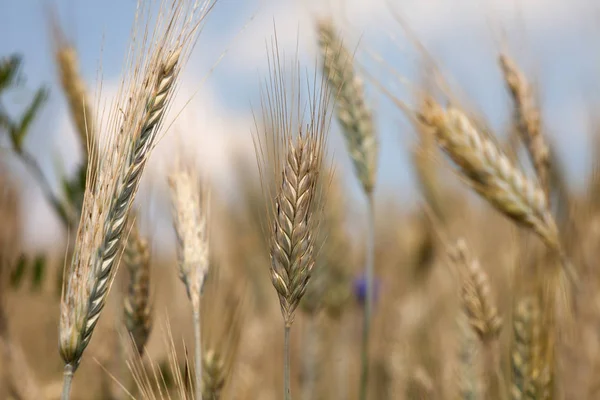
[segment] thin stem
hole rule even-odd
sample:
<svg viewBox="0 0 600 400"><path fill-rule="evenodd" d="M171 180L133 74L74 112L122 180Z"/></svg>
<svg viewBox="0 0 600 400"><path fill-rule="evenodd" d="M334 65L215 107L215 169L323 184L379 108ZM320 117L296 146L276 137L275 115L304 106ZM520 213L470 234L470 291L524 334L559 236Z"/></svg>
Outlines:
<svg viewBox="0 0 600 400"><path fill-rule="evenodd" d="M64 368L63 379L63 389L62 393L61 400L69 400L70 398L71 385L73 377L74 371L74 367L70 364L66 364Z"/></svg>
<svg viewBox="0 0 600 400"><path fill-rule="evenodd" d="M194 325L195 347L195 400L202 400L202 359L201 336L201 329L200 306L199 302L197 308L194 312L193 319L194 317Z"/></svg>
<svg viewBox="0 0 600 400"><path fill-rule="evenodd" d="M506 392L506 384L500 365L499 344L496 338L483 343L485 360L484 359L485 378L488 383L486 386L486 398L502 400L508 400L508 395Z"/></svg>
<svg viewBox="0 0 600 400"><path fill-rule="evenodd" d="M74 219L75 219L72 208L67 206L55 196L47 178L46 177L42 169L34 157L30 153L23 149L14 149L15 153L26 166L34 177L47 200L52 206L66 228L73 226L75 224Z"/></svg>
<svg viewBox="0 0 600 400"><path fill-rule="evenodd" d="M338 400L347 400L349 397L348 393L349 389L348 380L348 355L349 331L350 333L348 315L342 314L336 328L337 339L334 339L334 361L336 364L336 386L334 387L335 397L329 396ZM354 322L352 318L350 322Z"/></svg>
<svg viewBox="0 0 600 400"><path fill-rule="evenodd" d="M363 324L361 358L361 370L359 396L359 400L366 400L368 390L369 364L369 343L371 319L373 301L374 261L374 241L375 229L374 200L373 191L367 192L368 212L368 222L367 220L368 229L366 241L366 291Z"/></svg>
<svg viewBox="0 0 600 400"><path fill-rule="evenodd" d="M291 400L291 395L290 372L290 326L286 323L284 326L284 400Z"/></svg>
<svg viewBox="0 0 600 400"><path fill-rule="evenodd" d="M315 398L317 378L319 371L319 364L317 360L319 352L319 342L318 344L319 335L317 331L318 327L315 315L309 315L304 326L304 335L305 340L303 346L304 350L302 354L303 360L303 379L302 384L303 394L302 396L304 400L311 400Z"/></svg>

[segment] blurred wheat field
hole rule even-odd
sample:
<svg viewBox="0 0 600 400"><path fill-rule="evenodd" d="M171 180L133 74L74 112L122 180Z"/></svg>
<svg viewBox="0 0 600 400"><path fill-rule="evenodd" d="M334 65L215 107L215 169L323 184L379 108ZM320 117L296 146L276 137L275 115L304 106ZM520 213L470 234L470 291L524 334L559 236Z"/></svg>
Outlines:
<svg viewBox="0 0 600 400"><path fill-rule="evenodd" d="M71 176L45 170L27 147L31 124L51 99L45 87L38 88L21 114L8 113L5 94L23 85L22 66L27 60L7 53L0 60L0 399L293 399L494 399L599 399L600 317L596 263L600 233L600 175L595 161L600 142L596 141L584 191L573 190L544 120L535 82L505 48L497 51L495 63L511 103L511 121L504 132L493 132L480 111L465 100L407 23L398 18L398 26L422 57L423 80L407 83L398 71L394 76L400 90L392 90L385 77L366 68L357 51L344 43L337 20L329 15L315 16L312 27L318 53L315 72L279 47L276 20L263 57L269 73L260 80L260 104L253 108L254 124L246 128L255 145L256 163L234 153L226 162L234 172L235 200L216 189L185 143L164 160L170 171L162 178L165 190L153 192L171 223L174 253L160 252L154 217L146 208L148 192L138 190L152 152L170 132L176 100L183 90L181 76L213 7L227 6L213 0L164 0L155 16L150 2L139 1L119 90L104 110L79 72L78 53L55 15L50 18L56 70L84 158ZM380 189L381 134L375 118L379 110L369 94L372 88L396 106L393 118L404 117L415 135L397 151L409 154L419 200L411 203ZM22 228L28 212L24 189L14 170L16 163L29 172L64 229L63 246L44 254L31 253ZM332 136L339 135L347 151L331 152ZM59 189L49 183L48 176L59 175ZM346 160L352 166L347 172L338 167ZM348 181L357 183L358 195L350 190Z"/></svg>

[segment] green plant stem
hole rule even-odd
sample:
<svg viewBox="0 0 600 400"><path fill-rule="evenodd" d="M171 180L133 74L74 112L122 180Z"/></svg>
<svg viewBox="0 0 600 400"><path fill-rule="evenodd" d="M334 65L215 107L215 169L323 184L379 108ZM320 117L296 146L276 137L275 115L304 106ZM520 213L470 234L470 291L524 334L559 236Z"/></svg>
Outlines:
<svg viewBox="0 0 600 400"><path fill-rule="evenodd" d="M194 312L193 316L194 320L195 351L195 400L202 400L202 360L201 337L201 329L200 308L200 304L198 304L197 308Z"/></svg>
<svg viewBox="0 0 600 400"><path fill-rule="evenodd" d="M284 325L284 400L291 400L291 394L290 371L290 327L286 322Z"/></svg>
<svg viewBox="0 0 600 400"><path fill-rule="evenodd" d="M371 319L373 300L374 262L374 246L375 224L374 201L373 191L367 192L368 212L368 222L367 220L368 229L366 243L366 290L363 325L361 357L361 370L359 396L359 400L366 400L368 389L369 367L369 343Z"/></svg>
<svg viewBox="0 0 600 400"><path fill-rule="evenodd" d="M74 369L72 365L70 364L66 364L64 368L63 377L63 392L62 390L61 400L70 400L71 385L74 373Z"/></svg>

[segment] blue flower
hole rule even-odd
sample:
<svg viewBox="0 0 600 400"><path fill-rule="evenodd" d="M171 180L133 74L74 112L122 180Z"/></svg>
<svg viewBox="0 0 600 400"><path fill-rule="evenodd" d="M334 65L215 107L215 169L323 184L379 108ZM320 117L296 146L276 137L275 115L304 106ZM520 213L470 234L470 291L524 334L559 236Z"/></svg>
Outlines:
<svg viewBox="0 0 600 400"><path fill-rule="evenodd" d="M367 287L366 274L363 273L362 275L354 279L353 285L353 289L354 295L359 304L364 305L366 298ZM373 304L376 304L379 295L379 291L381 284L380 280L374 277L373 284Z"/></svg>

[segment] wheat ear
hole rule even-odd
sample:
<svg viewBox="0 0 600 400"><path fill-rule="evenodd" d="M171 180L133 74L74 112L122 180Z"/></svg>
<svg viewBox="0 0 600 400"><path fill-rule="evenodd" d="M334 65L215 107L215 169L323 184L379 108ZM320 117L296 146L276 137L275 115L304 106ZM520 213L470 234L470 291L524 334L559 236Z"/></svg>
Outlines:
<svg viewBox="0 0 600 400"><path fill-rule="evenodd" d="M140 357L143 356L146 343L149 337L152 326L152 308L150 289L150 277L151 273L150 256L150 252L147 240L141 236L136 222L133 220L125 248L123 261L128 270L129 274L128 288L124 301L124 314L125 324Z"/></svg>
<svg viewBox="0 0 600 400"><path fill-rule="evenodd" d="M565 257L560 241L557 225L548 207L545 194L537 184L526 177L520 170L516 168L492 140L484 136L463 112L456 108L451 107L446 110L431 100L427 106L419 115L420 120L434 131L438 144L458 166L463 177L473 189L499 211L520 225L533 230L551 250L560 256L563 267L574 285L578 283L577 274L572 265Z"/></svg>
<svg viewBox="0 0 600 400"><path fill-rule="evenodd" d="M542 317L540 299L534 295L528 295L518 299L515 305L513 320L513 339L511 351L511 364L513 375L513 381L511 387L511 396L512 400L533 399L548 399L551 392L551 368L547 361L544 350Z"/></svg>
<svg viewBox="0 0 600 400"><path fill-rule="evenodd" d="M512 96L517 130L522 140L525 144L543 190L544 190L548 199L550 189L549 186L550 150L541 131L541 114L534 100L531 88L525 76L519 69L516 63L506 54L500 54L499 61L506 84Z"/></svg>
<svg viewBox="0 0 600 400"><path fill-rule="evenodd" d="M201 399L202 391L202 363L201 340L201 295L205 280L209 270L209 233L208 228L209 208L208 193L206 187L201 184L193 167L180 164L177 168L169 177L169 182L173 212L173 218L177 241L177 252L180 277L185 286L187 293L192 305L195 336L195 388L196 398Z"/></svg>
<svg viewBox="0 0 600 400"><path fill-rule="evenodd" d="M160 13L152 44L138 43L134 35L131 52L133 64L128 66L130 75L125 78L121 93L109 116L109 138L97 159L89 159L89 163L96 163L96 168L88 168L88 175L92 169L98 172L95 179L87 179L81 219L78 230L72 262L66 274L62 292L59 337L59 351L65 363L63 399L69 399L72 377L91 338L114 278L122 250L126 223L146 162L160 135L163 119L171 99L181 66L180 60L187 58L187 52L195 38L199 22L196 3L192 8L181 1L174 1ZM141 15L145 13L140 7Z"/></svg>
<svg viewBox="0 0 600 400"><path fill-rule="evenodd" d="M286 159L280 189L275 200L276 213L274 217L274 225L271 246L271 265L272 282L279 296L283 318L287 327L292 325L295 311L306 289L314 263L314 242L311 230L315 192L315 186L318 171L315 164L317 160L316 145L309 136L298 136L295 141L289 141Z"/></svg>
<svg viewBox="0 0 600 400"><path fill-rule="evenodd" d="M364 93L363 83L354 70L353 56L343 44L341 38L337 35L333 22L329 19L318 20L319 43L323 61L323 71L331 91L336 97L336 111L338 120L342 126L347 149L353 161L355 171L366 193L372 192L375 185L378 155L378 144L372 115L366 104Z"/></svg>
<svg viewBox="0 0 600 400"><path fill-rule="evenodd" d="M70 112L78 134L82 152L85 156L85 162L89 158L94 159L98 156L87 152L95 153L98 149L96 141L92 110L85 83L79 71L78 58L76 48L68 42L58 23L55 21L53 30L54 42L54 48L55 58L58 69L61 86L66 97ZM94 170L89 176L95 176Z"/></svg>
<svg viewBox="0 0 600 400"><path fill-rule="evenodd" d="M318 184L330 121L328 106L329 97L324 82L308 78L310 98L306 102L300 91L299 65L295 63L291 79L286 76L275 40L269 59L270 81L266 84L262 99L262 128L257 127L255 143L260 176L264 187L270 188L268 183L275 179L274 186L268 190L268 207L270 247L270 266L271 280L279 298L284 325L284 399L291 400L290 379L290 356L289 339L295 311L306 290L315 261L315 243L320 203L316 201ZM268 177L265 169L271 169Z"/></svg>
<svg viewBox="0 0 600 400"><path fill-rule="evenodd" d="M500 357L498 340L503 324L496 308L487 274L481 267L478 260L471 256L466 243L463 239L459 239L454 247L449 250L449 255L462 276L462 291L461 301L463 310L473 331L479 339L483 348L484 357L485 397L505 399L505 382L500 365Z"/></svg>
<svg viewBox="0 0 600 400"><path fill-rule="evenodd" d="M354 169L367 197L368 209L368 221L367 244L365 268L366 272L366 294L361 355L362 362L359 399L365 400L367 395L369 364L369 341L373 298L375 222L374 197L373 193L375 184L378 159L378 142L371 112L366 105L363 84L359 77L354 70L353 57L343 44L341 38L336 34L333 22L329 19L321 19L317 24L320 46L323 62L323 72L332 93L336 95L336 109L338 120L341 124L346 142L346 147L353 161Z"/></svg>
<svg viewBox="0 0 600 400"><path fill-rule="evenodd" d="M458 240L454 248L450 250L449 255L452 260L463 274L462 291L462 305L469 320L471 326L478 336L484 342L488 340L497 338L502 328L502 320L499 315L492 297L491 290L487 275L480 265L478 261L470 256L465 240Z"/></svg>

